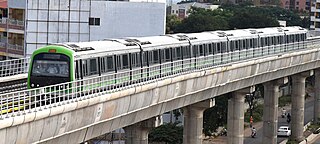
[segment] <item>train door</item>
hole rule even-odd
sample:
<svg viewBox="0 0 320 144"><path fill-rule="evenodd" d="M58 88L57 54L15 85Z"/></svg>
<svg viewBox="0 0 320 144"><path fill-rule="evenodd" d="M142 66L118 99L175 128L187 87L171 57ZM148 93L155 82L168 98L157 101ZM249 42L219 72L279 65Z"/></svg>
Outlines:
<svg viewBox="0 0 320 144"><path fill-rule="evenodd" d="M115 55L109 55L101 57L100 58L100 65L101 73L103 81L105 81L105 85L107 85L109 87L116 84L116 78L115 73L114 75L116 69L115 68Z"/></svg>
<svg viewBox="0 0 320 144"><path fill-rule="evenodd" d="M142 79L141 70L141 59L140 61L141 55L140 57L141 53L139 52L135 52L137 53L132 53L129 55L131 67L131 74L130 72L131 78L131 82L135 83L140 82L138 81Z"/></svg>

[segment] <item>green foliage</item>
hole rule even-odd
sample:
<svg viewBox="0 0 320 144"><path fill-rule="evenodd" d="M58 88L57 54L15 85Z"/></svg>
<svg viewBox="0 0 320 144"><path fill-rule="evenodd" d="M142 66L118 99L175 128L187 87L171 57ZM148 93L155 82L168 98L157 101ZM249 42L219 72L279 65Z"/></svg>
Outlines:
<svg viewBox="0 0 320 144"><path fill-rule="evenodd" d="M223 5L218 9L212 10L208 10L201 8L191 8L189 17L186 18L181 21L176 18L171 17L169 22L167 18L167 33L174 33L183 32L187 33L194 32L210 31L217 30L240 29L247 28L253 28L272 27L279 26L278 20L286 21L287 26L301 26L307 28L309 27L309 18L307 17L302 18L295 12L291 11L278 7L254 7L249 3L243 3L239 5L231 5L227 4Z"/></svg>
<svg viewBox="0 0 320 144"><path fill-rule="evenodd" d="M258 122L262 120L263 116L263 105L261 104L257 104L255 101L255 105L253 111L253 122ZM246 122L250 122L250 110L248 109L246 113L245 111L244 117L244 121Z"/></svg>
<svg viewBox="0 0 320 144"><path fill-rule="evenodd" d="M215 106L211 108L206 110L204 113L204 123L203 127L204 131L204 134L207 135L211 136L211 135L219 126L223 126L227 124L227 114L228 100L228 96L224 95L222 96L216 97L215 104Z"/></svg>
<svg viewBox="0 0 320 144"><path fill-rule="evenodd" d="M286 95L286 96L279 97L279 107L283 107L286 106L286 105L291 103L291 96L290 95Z"/></svg>
<svg viewBox="0 0 320 144"><path fill-rule="evenodd" d="M183 32L187 33L194 32L211 31L220 29L221 30L228 29L228 26L227 15L230 15L230 13L224 12L219 9L217 10L208 10L197 8L192 8L190 12L190 16L182 21L182 23L181 23L176 27L175 32Z"/></svg>
<svg viewBox="0 0 320 144"><path fill-rule="evenodd" d="M183 140L183 128L184 127L176 125L179 123L169 123L162 125L153 129L149 134L149 136L148 138L150 142L164 142L167 144L182 144Z"/></svg>
<svg viewBox="0 0 320 144"><path fill-rule="evenodd" d="M314 133L314 134L318 134L320 131L320 123L314 123L310 125L309 125L307 129L308 130Z"/></svg>
<svg viewBox="0 0 320 144"><path fill-rule="evenodd" d="M170 34L173 33L173 32L177 25L178 25L182 22L181 21L176 15L168 15L166 18L166 34Z"/></svg>
<svg viewBox="0 0 320 144"><path fill-rule="evenodd" d="M251 28L256 28L271 27L275 27L280 25L276 19L264 14L258 13L254 13L250 11L240 11L237 13L231 18L229 23L231 28L237 29L241 29L248 28L249 25L250 27Z"/></svg>

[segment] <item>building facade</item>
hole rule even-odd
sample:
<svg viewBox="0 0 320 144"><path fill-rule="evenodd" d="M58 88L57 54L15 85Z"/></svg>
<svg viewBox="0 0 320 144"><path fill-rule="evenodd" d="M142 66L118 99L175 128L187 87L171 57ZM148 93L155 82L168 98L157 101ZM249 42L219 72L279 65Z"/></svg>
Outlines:
<svg viewBox="0 0 320 144"><path fill-rule="evenodd" d="M175 15L182 19L183 19L189 16L189 13L188 13L192 6L193 7L208 9L212 9L210 10L216 9L220 6L218 5L214 5L207 3L190 2L188 2L184 3L172 4L170 9L167 11L170 11L171 12L167 14Z"/></svg>
<svg viewBox="0 0 320 144"><path fill-rule="evenodd" d="M281 7L285 9L292 10L296 10L300 12L307 11L309 11L310 7L310 1L308 0L281 0Z"/></svg>
<svg viewBox="0 0 320 144"><path fill-rule="evenodd" d="M315 32L313 33L320 33L320 0L314 0L316 1L311 1L311 5L310 20L310 30L313 31Z"/></svg>
<svg viewBox="0 0 320 144"><path fill-rule="evenodd" d="M25 37L24 35L25 29L24 25L25 21L24 17L25 13L25 7L26 1L24 0L4 0L0 1L0 60L2 60L14 58L19 58L24 57L24 43Z"/></svg>
<svg viewBox="0 0 320 144"><path fill-rule="evenodd" d="M166 9L164 0L133 0L134 2L129 0L121 1L91 0L16 0L0 1L0 60L30 56L35 49L52 43L73 42L99 40L110 38L141 36L161 35L165 34L165 25Z"/></svg>

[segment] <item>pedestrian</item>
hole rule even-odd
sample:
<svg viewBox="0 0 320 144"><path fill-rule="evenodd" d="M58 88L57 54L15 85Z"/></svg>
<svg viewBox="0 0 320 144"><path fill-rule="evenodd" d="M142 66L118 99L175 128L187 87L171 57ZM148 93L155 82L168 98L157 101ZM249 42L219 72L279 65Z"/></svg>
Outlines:
<svg viewBox="0 0 320 144"><path fill-rule="evenodd" d="M285 118L286 114L286 112L285 108L282 108L282 116L281 114L282 118Z"/></svg>
<svg viewBox="0 0 320 144"><path fill-rule="evenodd" d="M289 124L291 120L291 116L289 112L287 115L287 121Z"/></svg>
<svg viewBox="0 0 320 144"><path fill-rule="evenodd" d="M254 117L250 116L250 128L252 128L253 124L253 118Z"/></svg>

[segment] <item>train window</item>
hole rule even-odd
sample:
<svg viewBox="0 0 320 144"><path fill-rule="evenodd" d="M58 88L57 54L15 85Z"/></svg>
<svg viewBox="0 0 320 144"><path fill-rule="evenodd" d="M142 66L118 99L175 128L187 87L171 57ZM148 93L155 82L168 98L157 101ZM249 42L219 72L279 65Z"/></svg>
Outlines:
<svg viewBox="0 0 320 144"><path fill-rule="evenodd" d="M213 54L213 44L211 43L209 44L208 45L208 54L211 55Z"/></svg>
<svg viewBox="0 0 320 144"><path fill-rule="evenodd" d="M268 46L268 38L266 36L264 39L264 44L262 45L267 46Z"/></svg>
<svg viewBox="0 0 320 144"><path fill-rule="evenodd" d="M274 37L269 38L271 39L271 41L270 45L274 45L275 44L274 41Z"/></svg>
<svg viewBox="0 0 320 144"><path fill-rule="evenodd" d="M237 41L239 40L235 41L235 50L239 50L239 41Z"/></svg>
<svg viewBox="0 0 320 144"><path fill-rule="evenodd" d="M130 61L131 65L132 68L136 67L137 60L136 62L137 59L136 58L136 53L131 53Z"/></svg>
<svg viewBox="0 0 320 144"><path fill-rule="evenodd" d="M190 58L191 56L190 52L190 48L191 47L187 46L182 48L184 49L183 52L183 57L186 58Z"/></svg>
<svg viewBox="0 0 320 144"><path fill-rule="evenodd" d="M174 60L178 60L182 59L181 54L181 47L175 47L177 48L173 48L172 51L173 55L172 53L173 59Z"/></svg>
<svg viewBox="0 0 320 144"><path fill-rule="evenodd" d="M88 60L89 62L90 71L89 74L91 75L98 74L98 69L97 65L98 67L97 60L95 57L94 59L90 59Z"/></svg>
<svg viewBox="0 0 320 144"><path fill-rule="evenodd" d="M235 43L234 41L230 41L229 43L230 47L229 45L230 49L230 51L234 51L235 49L235 45L234 47Z"/></svg>
<svg viewBox="0 0 320 144"><path fill-rule="evenodd" d="M194 45L196 46L193 46L192 51L193 52L192 55L193 57L197 57L199 54L198 49L198 45Z"/></svg>
<svg viewBox="0 0 320 144"><path fill-rule="evenodd" d="M152 57L152 63L160 63L159 60L160 60L159 57L159 50L153 50L152 53L153 54Z"/></svg>
<svg viewBox="0 0 320 144"><path fill-rule="evenodd" d="M164 50L160 50L160 55L161 63L165 62L165 57L164 59L165 55L164 57L165 51Z"/></svg>
<svg viewBox="0 0 320 144"><path fill-rule="evenodd" d="M240 50L247 48L246 47L246 40L241 40L242 44L242 47L241 45Z"/></svg>
<svg viewBox="0 0 320 144"><path fill-rule="evenodd" d="M116 66L117 70L121 70L122 68L121 64L122 66L121 57L122 56L117 55L119 56L116 56Z"/></svg>
<svg viewBox="0 0 320 144"><path fill-rule="evenodd" d="M219 44L218 42L218 47L220 44L220 48L222 53L229 52L226 46L226 42L220 42Z"/></svg>
<svg viewBox="0 0 320 144"><path fill-rule="evenodd" d="M143 66L147 66L148 62L148 51L144 51L142 57L142 64Z"/></svg>
<svg viewBox="0 0 320 144"><path fill-rule="evenodd" d="M296 41L299 42L300 40L300 36L301 35L297 34L294 36L296 37Z"/></svg>
<svg viewBox="0 0 320 144"><path fill-rule="evenodd" d="M263 47L265 43L264 44L265 38L261 38L260 41L260 46Z"/></svg>
<svg viewBox="0 0 320 144"><path fill-rule="evenodd" d="M88 67L87 62L86 60L82 60L82 66L83 72L83 76L85 76L89 75L88 71Z"/></svg>
<svg viewBox="0 0 320 144"><path fill-rule="evenodd" d="M126 69L129 68L129 59L128 54L124 54L123 56L122 54L122 69Z"/></svg>
<svg viewBox="0 0 320 144"><path fill-rule="evenodd" d="M177 47L172 49L172 54L173 60L177 60L178 59L177 56L177 49L180 47Z"/></svg>
<svg viewBox="0 0 320 144"><path fill-rule="evenodd" d="M171 49L167 48L169 49L165 49L165 60L166 62L171 61Z"/></svg>
<svg viewBox="0 0 320 144"><path fill-rule="evenodd" d="M114 60L112 56L108 56L107 58L106 56L105 62L107 67L105 68L107 68L106 71L107 72L115 70L114 69Z"/></svg>
<svg viewBox="0 0 320 144"><path fill-rule="evenodd" d="M248 40L250 41L249 44L249 48L253 48L253 39Z"/></svg>
<svg viewBox="0 0 320 144"><path fill-rule="evenodd" d="M132 68L139 67L140 67L140 53L132 53L131 56L131 62Z"/></svg>
<svg viewBox="0 0 320 144"><path fill-rule="evenodd" d="M199 45L199 52L200 56L204 56L204 46L203 45Z"/></svg>
<svg viewBox="0 0 320 144"><path fill-rule="evenodd" d="M80 66L79 68L80 61L78 60L76 60L75 63L76 68L75 69L75 75L76 79L80 79L80 68L79 70Z"/></svg>
<svg viewBox="0 0 320 144"><path fill-rule="evenodd" d="M104 59L106 58L102 57L100 59L100 63L101 73L107 72L106 71L106 64Z"/></svg>
<svg viewBox="0 0 320 144"><path fill-rule="evenodd" d="M175 55L176 59L177 60L183 59L182 58L181 47L177 47L176 50L176 57Z"/></svg>
<svg viewBox="0 0 320 144"><path fill-rule="evenodd" d="M254 39L253 40L253 47L256 48L258 47L258 39L256 38Z"/></svg>
<svg viewBox="0 0 320 144"><path fill-rule="evenodd" d="M249 47L249 39L245 39L244 42L245 40L245 47L243 48L248 49Z"/></svg>
<svg viewBox="0 0 320 144"><path fill-rule="evenodd" d="M140 53L136 53L136 65L135 66L137 67L141 67L141 58L140 60L141 54Z"/></svg>
<svg viewBox="0 0 320 144"><path fill-rule="evenodd" d="M216 54L217 53L221 53L222 52L221 48L221 44L219 43L216 44L216 49L214 49L214 53Z"/></svg>
<svg viewBox="0 0 320 144"><path fill-rule="evenodd" d="M300 34L301 41L304 41L304 34Z"/></svg>

